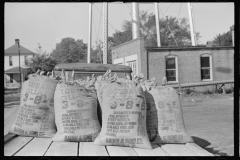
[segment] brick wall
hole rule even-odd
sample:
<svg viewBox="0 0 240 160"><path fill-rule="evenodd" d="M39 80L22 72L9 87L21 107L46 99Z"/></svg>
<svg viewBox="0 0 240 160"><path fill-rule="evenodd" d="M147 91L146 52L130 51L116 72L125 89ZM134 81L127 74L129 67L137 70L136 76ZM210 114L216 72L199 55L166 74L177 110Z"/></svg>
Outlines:
<svg viewBox="0 0 240 160"><path fill-rule="evenodd" d="M201 82L200 57L203 54L212 54L212 63L213 81L234 80L234 52L233 48L220 48L216 49L212 48L206 48L204 49L196 49L188 50L190 49L169 50L165 50L157 51L157 49L154 51L148 51L149 59L149 64L148 68L149 72L149 77L147 78L155 77L157 83L161 84L163 76L166 76L165 69L165 56L170 55L174 55L178 57L178 70L180 83L194 83Z"/></svg>
<svg viewBox="0 0 240 160"><path fill-rule="evenodd" d="M146 68L143 63L142 65L141 53L144 52L145 52L144 47L144 39L142 38L138 38L140 39L135 39L131 41L125 43L115 47L112 50L112 61L113 63L115 59L124 58L128 56L135 55L135 54L137 55L138 71L140 73L143 71L141 70Z"/></svg>

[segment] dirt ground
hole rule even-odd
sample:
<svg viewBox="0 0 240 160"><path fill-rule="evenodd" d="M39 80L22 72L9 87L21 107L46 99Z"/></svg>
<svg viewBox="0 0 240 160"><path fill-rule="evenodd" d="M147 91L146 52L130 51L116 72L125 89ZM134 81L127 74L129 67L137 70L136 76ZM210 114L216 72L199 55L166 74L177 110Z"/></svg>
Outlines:
<svg viewBox="0 0 240 160"><path fill-rule="evenodd" d="M196 143L203 148L207 150L217 156L234 156L234 142L233 138L234 134L233 111L234 102L232 93L226 95L213 95L197 96L185 97L181 99L183 114L185 125L187 131L193 138ZM4 106L4 135L7 134L11 126L14 122L16 118L17 113L19 106L17 105L13 105L9 106Z"/></svg>
<svg viewBox="0 0 240 160"><path fill-rule="evenodd" d="M222 156L234 156L234 129L233 114L234 102L233 95L231 94L229 95L214 95L208 96L210 95L183 98L181 102L182 102L183 115L186 129L188 133L192 136L194 140L197 144L215 155Z"/></svg>

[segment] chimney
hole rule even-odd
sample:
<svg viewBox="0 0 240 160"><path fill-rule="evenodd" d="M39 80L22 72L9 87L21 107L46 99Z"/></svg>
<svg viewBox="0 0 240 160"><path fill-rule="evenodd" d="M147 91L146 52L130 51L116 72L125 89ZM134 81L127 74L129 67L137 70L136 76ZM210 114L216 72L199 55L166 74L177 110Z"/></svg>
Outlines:
<svg viewBox="0 0 240 160"><path fill-rule="evenodd" d="M19 39L15 39L15 44L18 44L19 43Z"/></svg>
<svg viewBox="0 0 240 160"><path fill-rule="evenodd" d="M213 45L214 44L210 41L207 41L206 47L212 47Z"/></svg>
<svg viewBox="0 0 240 160"><path fill-rule="evenodd" d="M139 4L137 3L132 3L132 39L136 39L140 38L140 29L139 14Z"/></svg>

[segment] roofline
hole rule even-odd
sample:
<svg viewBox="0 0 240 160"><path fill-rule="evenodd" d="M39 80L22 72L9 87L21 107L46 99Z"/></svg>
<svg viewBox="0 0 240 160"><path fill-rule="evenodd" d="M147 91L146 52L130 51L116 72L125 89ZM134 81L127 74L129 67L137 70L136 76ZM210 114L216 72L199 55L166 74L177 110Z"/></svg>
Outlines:
<svg viewBox="0 0 240 160"><path fill-rule="evenodd" d="M234 47L232 46L223 46L219 47L164 47L166 48L160 47L145 47L145 49L148 53L150 51L152 52L167 51L174 51L189 50L215 50L234 49Z"/></svg>
<svg viewBox="0 0 240 160"><path fill-rule="evenodd" d="M5 56L10 56L17 55L18 57L19 53L4 53ZM20 57L22 55L34 55L36 53L20 53Z"/></svg>
<svg viewBox="0 0 240 160"><path fill-rule="evenodd" d="M134 39L130 41L128 41L117 46L113 47L112 46L112 50L113 50L127 44L138 40L140 39L144 39L144 37L139 37L141 38Z"/></svg>

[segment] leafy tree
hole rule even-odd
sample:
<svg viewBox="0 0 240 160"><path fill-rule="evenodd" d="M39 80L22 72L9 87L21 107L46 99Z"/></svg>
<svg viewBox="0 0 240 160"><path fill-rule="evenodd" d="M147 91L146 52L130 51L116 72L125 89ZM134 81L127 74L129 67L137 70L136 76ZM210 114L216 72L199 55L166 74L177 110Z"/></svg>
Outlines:
<svg viewBox="0 0 240 160"><path fill-rule="evenodd" d="M53 50L51 54L51 55L55 60L56 58L57 63L74 63L79 62L86 63L87 61L87 44L83 43L83 40L79 40L75 41L75 39L69 37L67 38L63 38L60 43L57 43L56 45L56 49Z"/></svg>
<svg viewBox="0 0 240 160"><path fill-rule="evenodd" d="M52 71L57 63L57 62L51 55L46 53L46 51L42 52L41 47L41 46L38 47L40 48L35 51L37 51L34 55L34 57L27 59L27 64L30 68L28 72L35 72L39 69L43 71L45 71L45 75L48 71L50 72Z"/></svg>
<svg viewBox="0 0 240 160"><path fill-rule="evenodd" d="M229 31L221 34L219 34L215 36L213 41L212 41L214 45L221 46L232 46L232 33L231 29L232 30L234 26L233 25L231 26Z"/></svg>
<svg viewBox="0 0 240 160"><path fill-rule="evenodd" d="M165 18L160 18L159 20L160 32L161 46L186 46L191 45L191 39L188 21L186 18L182 18L178 19L175 17L167 17ZM140 37L144 37L145 41L151 42L153 46L157 46L157 42L156 25L155 16L153 13L149 13L146 11L141 11L139 16L140 22ZM132 40L132 25L131 21L129 21L125 20L122 25L122 32L118 31L115 32L111 38L113 42L113 46L116 46L128 41ZM200 34L199 32L195 32L197 43L199 43Z"/></svg>

